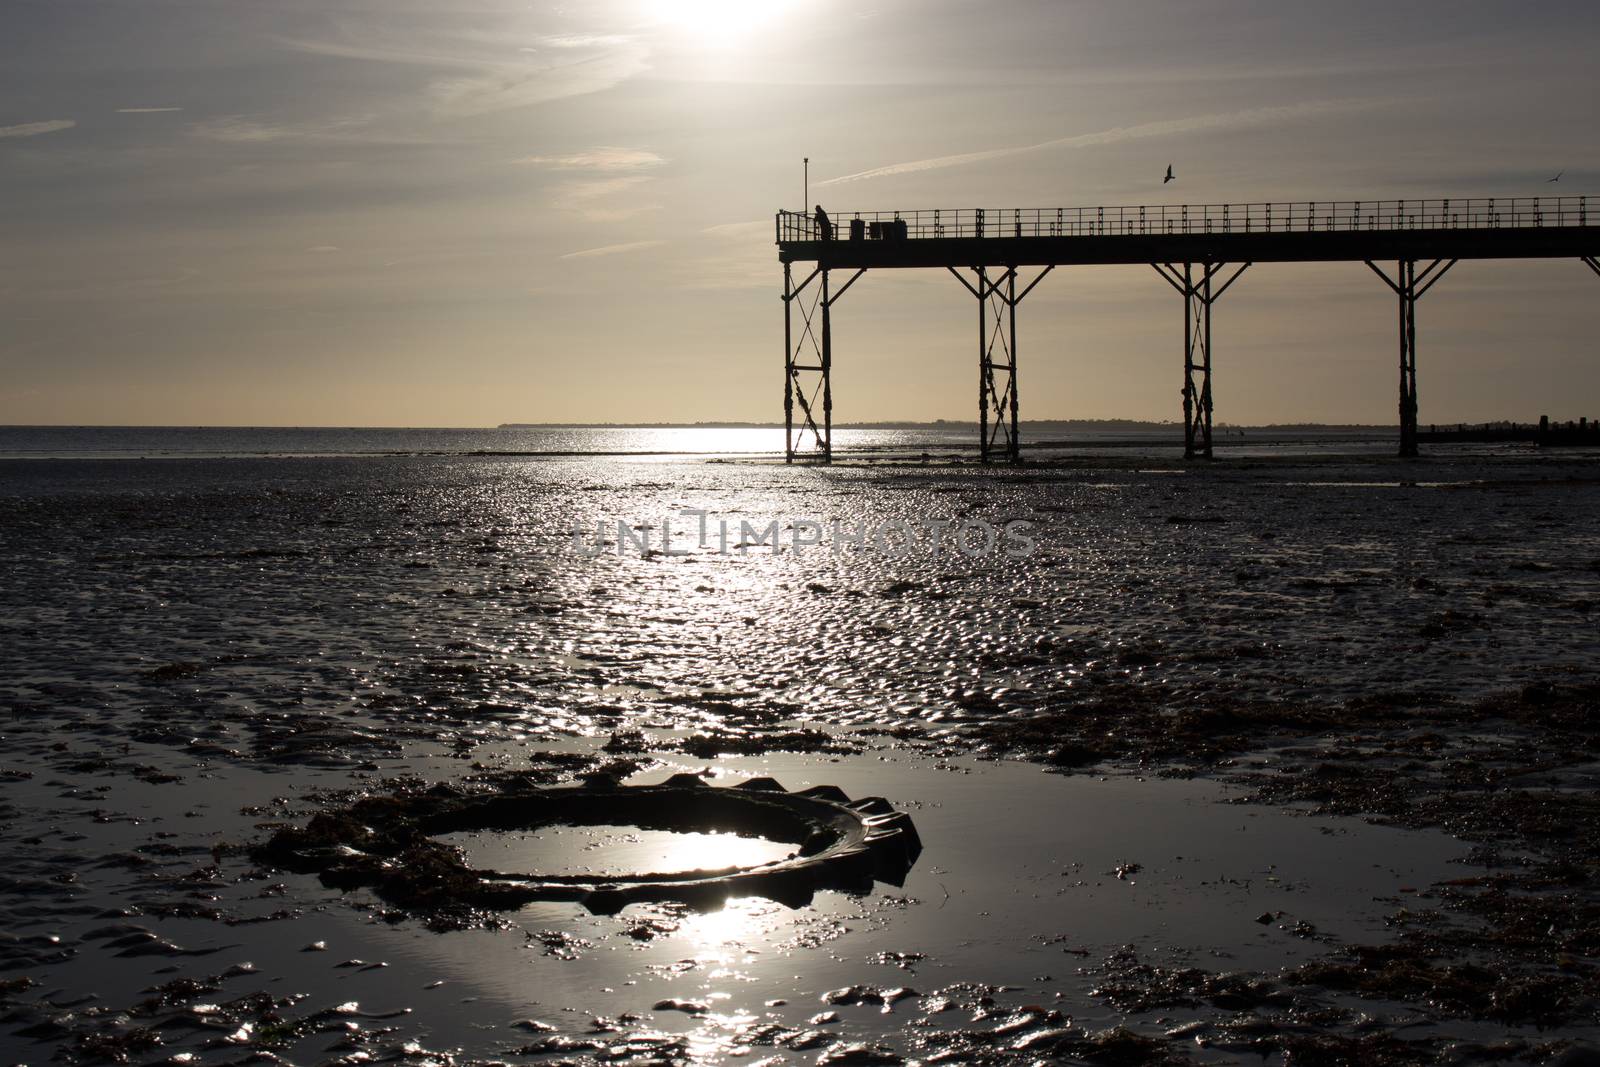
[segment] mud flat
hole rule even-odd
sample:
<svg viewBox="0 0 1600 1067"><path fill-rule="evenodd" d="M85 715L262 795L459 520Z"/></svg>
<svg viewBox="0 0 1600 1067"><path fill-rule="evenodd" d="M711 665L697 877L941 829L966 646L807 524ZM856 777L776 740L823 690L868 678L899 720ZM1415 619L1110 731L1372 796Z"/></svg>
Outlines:
<svg viewBox="0 0 1600 1067"><path fill-rule="evenodd" d="M1588 1062L1600 1033L1597 752L1600 465L1592 456L1442 452L1425 461L1266 454L1198 468L1094 454L1020 472L880 461L820 471L746 462L448 457L0 463L0 549L6 562L0 679L0 1048L4 1062L1032 1063L1037 1062ZM570 901L475 909L465 923L264 862L255 845L362 799L481 789L510 773L543 787L602 777L641 785L699 773L720 788L751 778L888 798L914 821L923 847L901 884L819 894L802 908L749 896L709 911L650 901L605 916ZM656 524L689 508L752 522L1031 521L1033 555L804 550L575 551L572 535L598 523ZM567 871L612 864L764 862L758 840L654 837L617 827L449 838L477 860L545 854Z"/></svg>

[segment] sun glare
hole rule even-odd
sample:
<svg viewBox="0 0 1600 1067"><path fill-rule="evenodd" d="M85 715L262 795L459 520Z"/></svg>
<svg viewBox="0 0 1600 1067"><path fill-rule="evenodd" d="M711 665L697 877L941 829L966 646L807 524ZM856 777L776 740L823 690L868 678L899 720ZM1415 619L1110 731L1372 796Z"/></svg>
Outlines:
<svg viewBox="0 0 1600 1067"><path fill-rule="evenodd" d="M720 909L710 912L690 913L683 918L678 933L692 945L696 959L702 962L718 961L731 964L745 957L747 943L759 940L768 933L781 906L754 898L729 899Z"/></svg>
<svg viewBox="0 0 1600 1067"><path fill-rule="evenodd" d="M656 22L679 32L702 44L724 46L742 42L774 24L781 16L794 7L794 0L649 0L649 8Z"/></svg>

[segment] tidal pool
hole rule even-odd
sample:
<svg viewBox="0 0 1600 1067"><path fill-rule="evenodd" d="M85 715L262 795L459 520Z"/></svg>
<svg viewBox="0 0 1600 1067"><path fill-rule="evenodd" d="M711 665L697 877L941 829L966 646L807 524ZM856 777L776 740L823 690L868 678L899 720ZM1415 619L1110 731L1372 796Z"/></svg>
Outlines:
<svg viewBox="0 0 1600 1067"><path fill-rule="evenodd" d="M652 874L755 866L792 856L795 846L726 832L677 832L616 825L554 826L526 832L504 831L463 831L439 836L441 841L462 848L470 867L547 875L582 874L619 875L631 873Z"/></svg>

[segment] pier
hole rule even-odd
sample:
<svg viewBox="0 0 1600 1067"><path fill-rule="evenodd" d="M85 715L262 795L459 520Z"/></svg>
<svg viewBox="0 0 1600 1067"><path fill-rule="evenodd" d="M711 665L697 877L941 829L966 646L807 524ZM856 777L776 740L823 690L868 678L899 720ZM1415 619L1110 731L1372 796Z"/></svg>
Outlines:
<svg viewBox="0 0 1600 1067"><path fill-rule="evenodd" d="M778 211L775 238L784 275L786 459L832 459L833 308L869 269L945 269L954 276L978 305L980 459L1018 462L1018 308L1056 267L1148 263L1182 299L1184 451L1186 458L1212 458L1212 307L1254 263L1364 262L1396 296L1398 305L1399 455L1417 455L1418 428L1416 303L1461 259L1575 258L1600 276L1600 224L1587 213L1587 196L1569 197L1403 200L994 210L976 209L838 213L825 225L809 212Z"/></svg>

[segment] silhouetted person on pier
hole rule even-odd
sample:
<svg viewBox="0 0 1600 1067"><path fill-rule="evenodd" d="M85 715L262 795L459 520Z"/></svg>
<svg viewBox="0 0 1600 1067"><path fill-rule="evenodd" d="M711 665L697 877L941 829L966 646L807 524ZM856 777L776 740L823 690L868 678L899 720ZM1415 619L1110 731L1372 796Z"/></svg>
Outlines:
<svg viewBox="0 0 1600 1067"><path fill-rule="evenodd" d="M824 241L831 241L833 237L833 226L829 217L820 204L815 208L815 221L820 235L820 239Z"/></svg>

